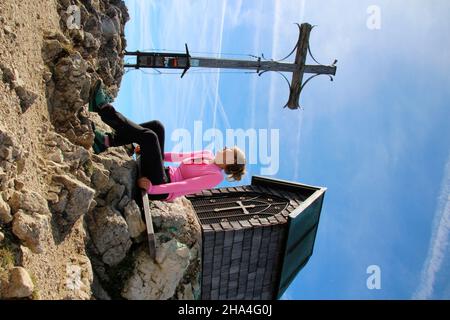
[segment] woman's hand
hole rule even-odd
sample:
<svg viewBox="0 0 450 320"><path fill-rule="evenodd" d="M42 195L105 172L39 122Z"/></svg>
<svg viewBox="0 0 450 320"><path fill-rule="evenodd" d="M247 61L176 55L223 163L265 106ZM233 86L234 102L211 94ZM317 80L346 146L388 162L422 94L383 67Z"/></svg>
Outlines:
<svg viewBox="0 0 450 320"><path fill-rule="evenodd" d="M137 180L137 182L138 186L142 189L147 190L145 191L149 190L152 185L150 180L144 177L142 177Z"/></svg>

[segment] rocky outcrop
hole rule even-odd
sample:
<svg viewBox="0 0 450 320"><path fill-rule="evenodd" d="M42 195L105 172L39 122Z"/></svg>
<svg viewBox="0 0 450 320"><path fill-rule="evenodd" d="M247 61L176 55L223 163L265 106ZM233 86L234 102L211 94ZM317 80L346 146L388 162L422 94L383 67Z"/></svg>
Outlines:
<svg viewBox="0 0 450 320"><path fill-rule="evenodd" d="M124 208L124 215L128 228L129 233L131 238L138 240L139 238L146 229L146 226L141 216L141 211L135 201L129 201L127 205Z"/></svg>
<svg viewBox="0 0 450 320"><path fill-rule="evenodd" d="M13 218L11 214L11 209L8 204L4 201L2 197L0 197L0 223L3 224L7 224L13 220Z"/></svg>
<svg viewBox="0 0 450 320"><path fill-rule="evenodd" d="M24 298L28 297L32 294L34 289L34 285L32 280L27 270L21 267L15 267L10 270L8 282L3 290L3 298Z"/></svg>
<svg viewBox="0 0 450 320"><path fill-rule="evenodd" d="M11 89L14 90L20 101L21 112L24 112L34 103L37 97L37 94L29 89L27 89L24 82L20 77L19 72L15 69L11 69L0 62L0 78L2 78L3 82L8 84Z"/></svg>
<svg viewBox="0 0 450 320"><path fill-rule="evenodd" d="M26 246L30 248L33 252L38 253L42 253L45 249L45 245L47 241L50 234L50 228L49 217L47 216L36 213L27 214L23 210L19 210L14 216L14 219L12 225L12 231L19 239L23 241Z"/></svg>
<svg viewBox="0 0 450 320"><path fill-rule="evenodd" d="M59 214L63 224L72 224L76 221L89 210L95 194L95 190L87 186L83 183L66 175L54 175L52 179L56 186L60 187L60 191L58 195L58 200L53 207L54 212Z"/></svg>
<svg viewBox="0 0 450 320"><path fill-rule="evenodd" d="M88 112L87 107L90 86L96 79L101 78L113 96L117 95L123 75L124 25L129 18L123 0L58 0L57 5L61 27L44 31L42 50L37 51L42 60L42 82L45 86L45 92L35 92L38 87L22 78L15 67L0 62L0 89L5 87L13 93L18 105L10 109L19 115L32 117L33 106L46 99L49 119L42 115L33 123L40 123L35 136L26 136L30 132L24 129L22 135L13 134L11 129L4 128L0 118L0 249L10 257L7 265L0 266L0 294L4 298L86 299L191 299L199 297L199 277L201 250L200 228L190 202L181 197L172 203L155 201L150 203L157 240L157 257L154 261L149 257L146 228L136 187L137 168L136 163L123 148L112 148L97 156L91 148L93 141L92 122L105 131L111 130L96 115ZM68 29L65 23L68 17L67 10L69 5L77 5L81 13L80 29ZM24 147L23 139L31 142ZM10 36L18 30L11 28Z"/></svg>
<svg viewBox="0 0 450 320"><path fill-rule="evenodd" d="M37 213L43 215L49 215L50 213L46 199L38 193L34 191L30 191L25 189L21 191L14 191L10 199L9 200L9 204L11 208L13 213L15 213L21 209L29 213Z"/></svg>
<svg viewBox="0 0 450 320"><path fill-rule="evenodd" d="M125 285L122 295L128 299L168 299L174 296L176 288L182 279L190 263L191 255L189 247L173 239L160 245L157 250L156 261L151 260L147 248L141 248L136 257L136 266L134 272Z"/></svg>
<svg viewBox="0 0 450 320"><path fill-rule="evenodd" d="M89 96L89 90L92 78L87 72L88 68L88 64L81 56L79 52L73 52L62 58L49 65L54 70L52 79L48 82L48 95L50 111L53 123L58 132L66 136L71 142L88 148L92 145L93 139L93 135L90 129L90 120L82 109L88 100Z"/></svg>
<svg viewBox="0 0 450 320"><path fill-rule="evenodd" d="M23 171L25 158L29 154L23 151L17 139L0 126L0 190L2 193L2 197L4 201L8 202L11 196L13 190L20 189L21 186L17 177ZM0 203L0 219L4 218L8 221L10 211L7 205L1 202Z"/></svg>
<svg viewBox="0 0 450 320"><path fill-rule="evenodd" d="M111 94L116 97L123 73L123 51L126 45L124 34L124 25L130 19L123 1L76 1L59 1L61 21L66 21L70 18L67 9L70 5L76 5L80 12L80 25L76 28L68 29L67 24L62 23L63 33L57 32L47 32L42 52L43 58L48 66L49 72L45 79L47 86L47 93L52 120L58 132L63 134L73 143L89 148L92 144L94 137L90 128L91 121L83 108L87 103L89 96L89 88L95 79L101 78L108 87Z"/></svg>
<svg viewBox="0 0 450 320"><path fill-rule="evenodd" d="M26 156L17 140L7 132L0 129L0 181L1 185L0 210L0 223L5 224L12 224L12 232L35 252L43 252L45 246L45 242L50 233L49 218L50 213L46 199L36 192L24 189L24 184L19 180L19 175L23 173L24 161Z"/></svg>
<svg viewBox="0 0 450 320"><path fill-rule="evenodd" d="M155 262L149 257L146 237L146 227L142 217L141 210L134 199L136 171L136 163L128 157L124 151L112 150L104 154L93 157L94 163L92 178L92 186L96 188L97 194L95 200L97 205L85 218L91 237L90 251L95 260L94 267L100 282L106 288L114 288L110 295L128 299L150 299L191 298L199 295L199 281L198 277L200 262L200 227L190 202L183 198L175 200L172 204L157 201L151 202L151 211L158 241L157 246L157 258ZM118 281L118 271L121 275Z"/></svg>
<svg viewBox="0 0 450 320"><path fill-rule="evenodd" d="M160 300L172 298L181 299L193 299L200 296L199 273L201 258L201 234L200 227L190 202L184 198L180 198L169 204L157 201L151 203L152 214L157 240L157 249L155 262L150 258L147 247L142 247L137 252L135 258L135 266L122 291L122 296L128 299L156 299Z"/></svg>
<svg viewBox="0 0 450 320"><path fill-rule="evenodd" d="M110 266L115 266L124 259L131 246L131 241L128 226L126 221L118 211L109 207L101 207L93 212L92 217L88 222L89 229L96 249L101 256L104 263Z"/></svg>

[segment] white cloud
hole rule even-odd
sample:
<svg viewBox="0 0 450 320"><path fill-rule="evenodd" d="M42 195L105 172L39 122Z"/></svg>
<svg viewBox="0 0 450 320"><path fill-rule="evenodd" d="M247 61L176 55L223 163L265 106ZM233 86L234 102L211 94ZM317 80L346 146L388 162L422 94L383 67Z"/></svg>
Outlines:
<svg viewBox="0 0 450 320"><path fill-rule="evenodd" d="M421 281L416 291L413 296L413 299L428 299L432 298L437 274L441 269L442 264L448 257L449 249L448 245L450 228L450 155L449 157L446 166L441 188L438 204L433 223L433 230L427 257L422 270Z"/></svg>

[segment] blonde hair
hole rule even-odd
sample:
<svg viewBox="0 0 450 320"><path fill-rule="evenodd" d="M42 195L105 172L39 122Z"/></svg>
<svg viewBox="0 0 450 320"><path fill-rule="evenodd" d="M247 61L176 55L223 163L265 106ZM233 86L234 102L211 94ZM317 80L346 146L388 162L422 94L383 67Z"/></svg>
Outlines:
<svg viewBox="0 0 450 320"><path fill-rule="evenodd" d="M246 163L245 154L239 148L235 146L236 147L230 148L233 150L234 154L234 163L232 164L226 164L224 168L224 172L228 175L227 180L230 181L239 181L241 180L243 175L245 175L246 171Z"/></svg>

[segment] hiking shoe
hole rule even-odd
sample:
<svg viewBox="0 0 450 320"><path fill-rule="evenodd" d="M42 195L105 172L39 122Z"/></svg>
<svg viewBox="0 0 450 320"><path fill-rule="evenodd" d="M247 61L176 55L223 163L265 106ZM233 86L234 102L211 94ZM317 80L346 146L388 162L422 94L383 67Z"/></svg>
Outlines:
<svg viewBox="0 0 450 320"><path fill-rule="evenodd" d="M94 132L95 134L94 142L93 147L92 145L95 154L98 154L107 150L108 148L105 143L105 138L107 134L101 131L96 129Z"/></svg>
<svg viewBox="0 0 450 320"><path fill-rule="evenodd" d="M98 79L93 86L90 91L89 104L89 108L87 109L91 112L98 112L101 108L105 104L113 102L113 98L109 95L105 91L103 83L101 79Z"/></svg>
<svg viewBox="0 0 450 320"><path fill-rule="evenodd" d="M93 148L95 154L98 154L107 150L109 148L108 147L105 143L105 138L107 135L107 133L105 133L102 131L95 128L95 124L93 122L92 124L92 128L95 134L94 141L92 148Z"/></svg>

